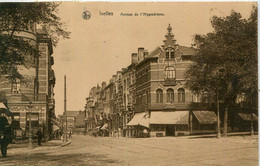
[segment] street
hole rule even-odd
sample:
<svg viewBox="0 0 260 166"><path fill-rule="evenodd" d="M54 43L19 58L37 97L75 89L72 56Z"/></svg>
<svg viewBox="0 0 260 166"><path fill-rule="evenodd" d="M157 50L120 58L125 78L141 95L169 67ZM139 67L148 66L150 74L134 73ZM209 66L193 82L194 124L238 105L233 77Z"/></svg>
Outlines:
<svg viewBox="0 0 260 166"><path fill-rule="evenodd" d="M237 166L241 165L258 166L258 136L251 137L249 136L240 136L217 139L213 138L176 137L150 138L118 138L104 137L73 136L71 144L64 147L27 152L9 153L7 158L0 157L0 165L94 165L159 165L170 165L183 166L200 165L205 166L209 165L213 166L222 165L233 165Z"/></svg>

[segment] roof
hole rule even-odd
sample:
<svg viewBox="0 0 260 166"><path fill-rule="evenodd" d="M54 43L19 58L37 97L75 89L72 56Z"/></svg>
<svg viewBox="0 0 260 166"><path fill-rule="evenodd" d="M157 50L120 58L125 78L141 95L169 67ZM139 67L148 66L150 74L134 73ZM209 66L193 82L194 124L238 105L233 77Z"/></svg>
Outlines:
<svg viewBox="0 0 260 166"><path fill-rule="evenodd" d="M217 117L214 111L193 111L193 113L201 125L202 124L213 124L217 122Z"/></svg>
<svg viewBox="0 0 260 166"><path fill-rule="evenodd" d="M178 48L180 52L184 55L194 55L196 53L196 49L192 47L180 46Z"/></svg>
<svg viewBox="0 0 260 166"><path fill-rule="evenodd" d="M175 112L169 111L152 111L151 113L150 124L188 124L189 115L189 111L173 111Z"/></svg>
<svg viewBox="0 0 260 166"><path fill-rule="evenodd" d="M148 118L147 114L144 112L140 113L138 113L134 115L133 119L126 125L131 126L138 126L136 125L144 126L148 128L149 128L149 124L150 118Z"/></svg>
<svg viewBox="0 0 260 166"><path fill-rule="evenodd" d="M238 113L238 114L243 120L247 121L251 121L251 114L249 113ZM252 114L253 118L252 116L253 120L254 121L258 121L258 118L254 113Z"/></svg>
<svg viewBox="0 0 260 166"><path fill-rule="evenodd" d="M75 117L82 111L66 111L66 116L71 116Z"/></svg>

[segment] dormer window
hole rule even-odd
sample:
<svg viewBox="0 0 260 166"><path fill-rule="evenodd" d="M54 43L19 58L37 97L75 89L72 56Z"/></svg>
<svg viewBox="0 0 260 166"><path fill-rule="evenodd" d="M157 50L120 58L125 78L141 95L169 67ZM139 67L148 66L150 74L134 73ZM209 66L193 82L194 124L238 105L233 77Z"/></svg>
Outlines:
<svg viewBox="0 0 260 166"><path fill-rule="evenodd" d="M166 51L166 60L173 59L175 58L175 53L173 48L168 48L164 51Z"/></svg>
<svg viewBox="0 0 260 166"><path fill-rule="evenodd" d="M172 60L173 58L174 60L175 53L173 49L172 48L170 53L172 53L170 55Z"/></svg>
<svg viewBox="0 0 260 166"><path fill-rule="evenodd" d="M169 59L169 50L166 50L166 59Z"/></svg>

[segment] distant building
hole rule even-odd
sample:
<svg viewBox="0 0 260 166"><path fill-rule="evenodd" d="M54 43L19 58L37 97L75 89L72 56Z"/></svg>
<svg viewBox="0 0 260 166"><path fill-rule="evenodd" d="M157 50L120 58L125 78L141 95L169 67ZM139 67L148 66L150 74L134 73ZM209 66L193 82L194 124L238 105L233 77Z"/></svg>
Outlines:
<svg viewBox="0 0 260 166"><path fill-rule="evenodd" d="M74 111L68 110L67 112L66 110L67 125L68 129L72 129L71 130L75 129L75 127L76 117L82 112L80 111ZM63 113L63 116L65 116L65 113ZM65 124L66 126L66 123Z"/></svg>

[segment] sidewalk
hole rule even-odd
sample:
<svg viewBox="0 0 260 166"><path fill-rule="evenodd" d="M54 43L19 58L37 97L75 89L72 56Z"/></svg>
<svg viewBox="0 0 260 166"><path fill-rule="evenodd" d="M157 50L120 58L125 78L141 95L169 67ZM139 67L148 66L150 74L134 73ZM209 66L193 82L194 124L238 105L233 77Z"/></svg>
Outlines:
<svg viewBox="0 0 260 166"><path fill-rule="evenodd" d="M179 136L181 139L181 137L184 138L192 139L201 138L214 138L215 136L215 139L217 135L215 134L204 134L200 135L195 135L183 136ZM247 137L251 136L251 133L249 132L230 132L232 133L227 133L227 137L235 137L239 136L243 137ZM251 137L258 137L258 132L255 132L253 136ZM221 134L221 137L223 137L223 134Z"/></svg>
<svg viewBox="0 0 260 166"><path fill-rule="evenodd" d="M9 144L8 149L8 154L26 153L30 152L34 152L38 151L47 150L53 149L65 146L70 144L71 142L71 140L67 141L69 142L64 142L61 140L50 140L52 141L43 142L41 146L38 146L36 142L33 143L34 148L32 149L28 149L28 143L14 144Z"/></svg>

